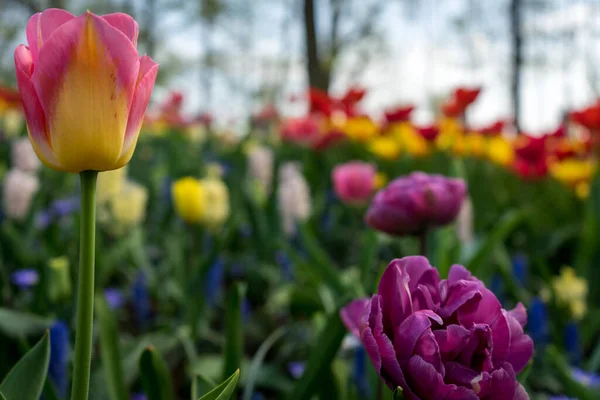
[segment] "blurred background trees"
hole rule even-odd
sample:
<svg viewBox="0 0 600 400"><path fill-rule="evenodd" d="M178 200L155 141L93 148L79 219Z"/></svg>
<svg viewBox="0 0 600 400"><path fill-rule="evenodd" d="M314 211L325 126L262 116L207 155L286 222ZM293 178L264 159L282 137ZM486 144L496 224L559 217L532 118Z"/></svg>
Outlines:
<svg viewBox="0 0 600 400"><path fill-rule="evenodd" d="M24 41L24 25L31 14L47 7L57 7L80 13L88 9L98 13L122 11L132 14L140 23L140 47L161 63L160 85L164 88L173 88L186 93L186 106L189 112L209 111L224 120L246 117L270 102L291 113L300 106L288 100L302 94L309 85L339 93L356 84L370 89L365 104L368 111L403 102L415 103L421 109L416 118L426 120L434 117L431 105L456 85L482 85L485 89L484 96L474 112L482 123L499 118L515 119L524 130L541 131L556 124L566 110L586 103L599 94L600 0L364 0L153 0L0 0L0 79L7 84L14 82L12 52L16 44Z"/></svg>

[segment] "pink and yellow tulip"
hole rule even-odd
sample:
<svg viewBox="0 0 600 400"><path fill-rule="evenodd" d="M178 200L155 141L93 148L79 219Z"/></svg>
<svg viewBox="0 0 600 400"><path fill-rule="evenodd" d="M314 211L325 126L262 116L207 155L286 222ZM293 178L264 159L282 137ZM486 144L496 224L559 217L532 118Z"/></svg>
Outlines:
<svg viewBox="0 0 600 400"><path fill-rule="evenodd" d="M49 9L31 16L26 31L29 46L19 45L14 54L17 80L23 103L30 139L37 155L49 168L75 173L87 170L105 171L120 168L129 162L135 148L144 116L157 75L158 65L148 56L139 57L136 47L138 35L138 24L129 15L118 13L101 16L88 12L78 17L60 9Z"/></svg>

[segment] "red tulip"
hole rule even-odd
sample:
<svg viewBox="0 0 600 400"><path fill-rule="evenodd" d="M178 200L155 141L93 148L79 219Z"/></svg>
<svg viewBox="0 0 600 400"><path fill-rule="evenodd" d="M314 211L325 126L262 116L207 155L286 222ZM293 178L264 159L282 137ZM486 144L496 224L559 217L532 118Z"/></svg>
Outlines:
<svg viewBox="0 0 600 400"><path fill-rule="evenodd" d="M465 111L465 108L454 99L449 99L449 100L445 102L442 106L442 111L445 116L451 118L457 118L461 116Z"/></svg>
<svg viewBox="0 0 600 400"><path fill-rule="evenodd" d="M388 123L403 122L410 120L410 117L415 107L412 105L408 105L404 106L401 106L385 111L385 118Z"/></svg>
<svg viewBox="0 0 600 400"><path fill-rule="evenodd" d="M439 133L439 129L438 127L434 125L429 125L431 126L417 127L417 130L422 137L431 142L434 141L437 137Z"/></svg>
<svg viewBox="0 0 600 400"><path fill-rule="evenodd" d="M544 177L548 172L546 137L535 137L524 135L519 137L515 143L515 150L516 158L514 166L515 172L525 179L535 179Z"/></svg>
<svg viewBox="0 0 600 400"><path fill-rule="evenodd" d="M482 135L489 136L497 136L501 134L504 129L506 122L507 121L502 120L498 120L490 125L483 127L478 130Z"/></svg>
<svg viewBox="0 0 600 400"><path fill-rule="evenodd" d="M584 109L580 111L575 111L570 114L570 118L576 123L590 130L595 132L600 130L600 102L596 102L595 104Z"/></svg>
<svg viewBox="0 0 600 400"><path fill-rule="evenodd" d="M309 111L311 113L322 114L328 116L330 116L334 109L334 102L325 91L315 88L309 88L309 104L310 102Z"/></svg>
<svg viewBox="0 0 600 400"><path fill-rule="evenodd" d="M468 88L460 87L455 90L453 97L455 101L465 109L476 100L481 91L481 88Z"/></svg>
<svg viewBox="0 0 600 400"><path fill-rule="evenodd" d="M317 140L320 135L320 126L317 119L308 117L304 118L294 118L284 121L281 128L281 136L286 141L299 144L310 145Z"/></svg>

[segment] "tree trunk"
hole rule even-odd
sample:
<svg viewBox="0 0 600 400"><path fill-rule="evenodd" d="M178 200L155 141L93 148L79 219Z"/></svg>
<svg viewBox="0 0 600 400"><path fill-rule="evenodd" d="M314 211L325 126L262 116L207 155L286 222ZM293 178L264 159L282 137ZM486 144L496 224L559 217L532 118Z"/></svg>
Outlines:
<svg viewBox="0 0 600 400"><path fill-rule="evenodd" d="M319 58L318 47L318 41L315 23L315 15L314 0L304 0L304 16L305 38L307 65L307 72L310 86L318 88L327 91L329 84L329 74L327 69L323 67L323 65Z"/></svg>
<svg viewBox="0 0 600 400"><path fill-rule="evenodd" d="M514 123L517 132L520 133L520 102L521 69L523 62L523 40L521 28L521 8L522 4L521 0L511 0L510 7L511 38L512 52L512 63L511 67L512 73L511 80L511 93L513 109Z"/></svg>

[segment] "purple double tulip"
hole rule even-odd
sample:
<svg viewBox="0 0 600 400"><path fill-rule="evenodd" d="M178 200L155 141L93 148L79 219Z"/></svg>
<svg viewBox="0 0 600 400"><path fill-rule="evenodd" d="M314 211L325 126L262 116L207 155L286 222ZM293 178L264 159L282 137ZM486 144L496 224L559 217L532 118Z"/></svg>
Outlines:
<svg viewBox="0 0 600 400"><path fill-rule="evenodd" d="M402 387L405 398L412 400L522 400L530 398L516 379L516 374L523 370L533 355L533 340L522 331L527 319L526 309L520 303L511 311L504 310L494 294L459 264L451 268L448 279L441 280L436 269L431 266L425 257L413 256L392 261L382 276L377 294L370 299L355 300L341 311L341 317L348 329L360 338L377 372L390 388Z"/></svg>
<svg viewBox="0 0 600 400"><path fill-rule="evenodd" d="M394 235L419 234L432 227L445 225L453 221L458 215L467 191L465 182L461 179L451 178L440 175L431 175L421 172L415 172L406 176L395 179L388 186L377 192L366 215L366 222L375 229Z"/></svg>

